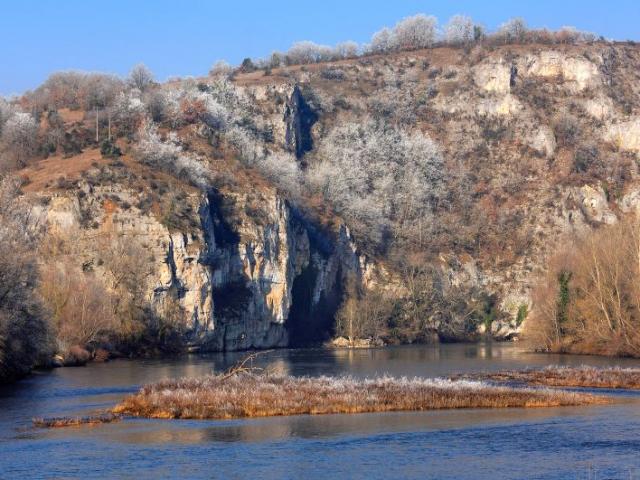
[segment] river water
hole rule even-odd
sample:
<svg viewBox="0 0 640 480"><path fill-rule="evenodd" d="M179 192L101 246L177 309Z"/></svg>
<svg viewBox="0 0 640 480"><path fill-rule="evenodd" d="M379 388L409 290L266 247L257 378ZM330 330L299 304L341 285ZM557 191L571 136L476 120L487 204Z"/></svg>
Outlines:
<svg viewBox="0 0 640 480"><path fill-rule="evenodd" d="M342 479L412 478L459 479L529 478L560 479L640 479L640 393L610 392L623 400L615 405L573 408L478 410L286 417L240 420L211 421L127 419L119 423L48 430L31 429L31 417L87 414L109 407L142 384L166 378L201 375L224 369L238 360L243 354L193 355L173 360L128 361L124 360L35 374L17 384L0 389L0 478L163 478ZM261 357L256 363L294 375L348 375L364 377L384 374L427 377L554 364L640 366L640 361L582 356L563 356L528 353L516 344L500 344L412 346L364 350L276 350Z"/></svg>

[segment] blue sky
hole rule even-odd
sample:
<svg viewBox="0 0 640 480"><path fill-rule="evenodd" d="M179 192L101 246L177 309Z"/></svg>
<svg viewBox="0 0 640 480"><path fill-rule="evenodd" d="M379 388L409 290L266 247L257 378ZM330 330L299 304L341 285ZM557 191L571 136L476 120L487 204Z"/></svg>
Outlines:
<svg viewBox="0 0 640 480"><path fill-rule="evenodd" d="M535 1L432 1L370 0L366 1L320 0L314 2L281 0L252 1L158 0L0 0L0 94L6 95L23 92L40 84L51 72L72 69L109 72L124 75L136 63L145 62L161 81L168 76L204 75L215 60L224 59L237 64L245 57L262 57L274 50L286 50L294 40L308 40L329 44L344 40L367 41L373 32L406 16L416 13L434 14L443 24L452 14L465 13L492 29L512 16L523 16L531 26L555 28L566 25L595 32L609 38L639 40L640 1L539 0Z"/></svg>

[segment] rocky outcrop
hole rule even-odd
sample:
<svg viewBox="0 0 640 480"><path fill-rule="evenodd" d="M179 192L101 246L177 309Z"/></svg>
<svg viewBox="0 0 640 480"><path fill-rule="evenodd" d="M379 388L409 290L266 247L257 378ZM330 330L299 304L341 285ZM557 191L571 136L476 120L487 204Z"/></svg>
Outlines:
<svg viewBox="0 0 640 480"><path fill-rule="evenodd" d="M612 224L617 221L617 217L609 208L608 202L604 191L601 186L595 187L588 185L586 185L580 188L579 193L580 204L584 215L589 221L596 223Z"/></svg>
<svg viewBox="0 0 640 480"><path fill-rule="evenodd" d="M618 149L635 153L640 153L640 118L634 118L630 120L612 124L608 128L604 137L613 144Z"/></svg>
<svg viewBox="0 0 640 480"><path fill-rule="evenodd" d="M534 55L528 55L521 59L519 70L525 76L529 76L540 77L548 79L558 79L564 82L565 87L572 93L576 93L582 91L591 86L596 85L599 79L599 71L597 65L583 57L569 55L553 50L547 50Z"/></svg>
<svg viewBox="0 0 640 480"><path fill-rule="evenodd" d="M82 202L71 192L52 198L46 207L39 207L38 216L46 222L50 231L73 239L77 250L72 260L81 265L91 264L99 273L101 253L91 239L105 235L128 243L135 242L149 253L148 269L150 273L144 288L148 303L158 315L166 316L174 304L178 302L188 340L193 347L208 350L236 350L283 347L327 340L331 334L334 315L342 299L347 275L363 282L372 281L374 267L358 254L347 228L343 226L336 232L325 232L310 223L273 190L261 190L254 212L250 210L252 193L222 193L212 190L205 194L193 193L183 200L193 205L193 216L200 228L183 231L167 228L154 215L129 206L126 210L109 201L103 201L101 189L87 189L82 192ZM119 187L110 187L108 194L135 203L135 193ZM95 224L89 230L82 225L83 209L91 208Z"/></svg>
<svg viewBox="0 0 640 480"><path fill-rule="evenodd" d="M511 68L502 58L497 61L485 62L475 67L473 74L476 85L486 91L501 94L506 94L510 92L511 80Z"/></svg>

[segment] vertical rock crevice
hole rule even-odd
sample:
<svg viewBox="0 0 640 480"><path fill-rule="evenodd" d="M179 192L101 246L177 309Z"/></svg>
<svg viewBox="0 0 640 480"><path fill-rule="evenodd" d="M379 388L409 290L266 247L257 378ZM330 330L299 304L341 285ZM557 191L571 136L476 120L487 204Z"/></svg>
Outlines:
<svg viewBox="0 0 640 480"><path fill-rule="evenodd" d="M299 160L303 157L305 153L313 149L313 141L312 128L319 118L318 112L313 108L305 98L299 86L295 85L292 93L285 107L284 120L286 128L285 133L285 146L287 150L295 154L296 158Z"/></svg>

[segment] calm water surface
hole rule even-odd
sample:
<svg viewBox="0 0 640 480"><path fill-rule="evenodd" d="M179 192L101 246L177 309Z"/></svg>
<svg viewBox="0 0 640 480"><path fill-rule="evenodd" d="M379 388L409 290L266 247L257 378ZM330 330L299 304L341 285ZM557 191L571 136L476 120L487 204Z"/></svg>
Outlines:
<svg viewBox="0 0 640 480"><path fill-rule="evenodd" d="M238 360L241 354L220 354L153 361L120 361L39 373L15 385L0 389L0 478L250 478L254 479L379 478L493 479L498 478L587 479L640 479L640 393L614 393L624 400L615 406L568 408L444 411L437 412L310 416L224 421L127 420L116 424L49 430L30 429L32 416L85 415L110 406L142 384L166 378L201 375L224 369ZM278 350L261 357L260 363L293 375L349 375L363 377L383 374L432 377L457 373L554 364L640 366L640 361L578 356L560 356L527 353L516 344L457 345L351 350Z"/></svg>

